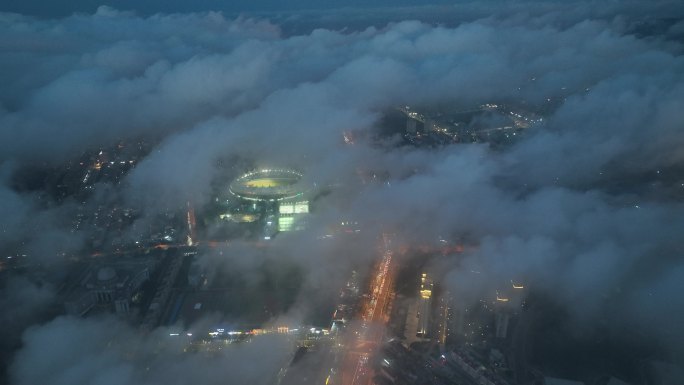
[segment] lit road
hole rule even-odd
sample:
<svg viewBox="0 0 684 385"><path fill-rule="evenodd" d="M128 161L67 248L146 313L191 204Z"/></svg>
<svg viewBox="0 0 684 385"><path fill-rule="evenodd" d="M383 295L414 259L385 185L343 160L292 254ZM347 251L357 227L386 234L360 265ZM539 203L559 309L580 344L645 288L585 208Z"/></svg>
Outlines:
<svg viewBox="0 0 684 385"><path fill-rule="evenodd" d="M388 320L392 296L393 280L394 276L392 266L392 254L387 236L383 238L382 258L374 267L369 290L369 294L364 300L361 307L361 318L358 326L349 328L347 338L348 342L342 363L340 380L342 385L368 385L373 383L373 370L369 363L370 359L382 342L384 333L384 328Z"/></svg>
<svg viewBox="0 0 684 385"><path fill-rule="evenodd" d="M373 385L374 370L371 363L371 359L383 342L385 327L389 318L393 293L394 276L392 259L393 255L390 249L389 238L385 236L380 250L381 258L373 267L367 293L362 298L359 312L341 331L330 336L329 340L319 340L308 358L304 358L301 362L284 369L278 381L278 385L303 384L340 385Z"/></svg>

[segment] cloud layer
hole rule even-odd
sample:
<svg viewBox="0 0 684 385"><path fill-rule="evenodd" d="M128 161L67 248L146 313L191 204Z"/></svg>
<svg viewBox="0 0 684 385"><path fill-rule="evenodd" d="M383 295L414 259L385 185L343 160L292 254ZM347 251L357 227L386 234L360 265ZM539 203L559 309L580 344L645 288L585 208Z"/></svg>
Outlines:
<svg viewBox="0 0 684 385"><path fill-rule="evenodd" d="M321 228L274 240L273 249L306 269L304 288L335 292L326 276L372 255L373 238L388 229L409 242L434 242L440 236L473 244L472 250L440 261L447 284L466 302L490 294L506 281L522 279L535 290L549 293L583 325L606 319L617 328L637 328L666 346L679 361L684 334L674 326L684 323L681 283L684 279L680 234L684 228L684 180L681 176L684 116L683 46L671 39L683 32L682 22L668 22L666 30L648 35L633 33L640 20L634 3L600 9L599 17L591 18L579 3L564 12L502 12L444 27L412 20L342 31L318 29L290 36L274 23L242 17L231 21L218 13L162 14L146 17L102 7L96 13L43 21L13 14L0 14L0 159L9 174L27 164L57 165L86 151L112 146L121 141L147 137L158 143L115 190L148 216L193 200L198 206L214 198L213 182L236 170L216 165L237 159L299 168L320 185L342 185L320 201L312 224L323 227L343 216L361 221L368 232L354 249L341 244L307 243ZM136 332L112 320L60 318L28 330L10 372L17 383L156 383L161 377L168 383L195 381L188 374L212 381L242 375L237 383L260 383L262 372L252 366L238 365L198 371L183 368L208 365L171 355L168 362L149 357L152 348L110 341L136 339ZM466 109L490 102L511 103L548 112L543 125L525 131L522 139L504 150L494 150L483 144L457 145L436 149L393 146L390 141L360 140L353 146L345 145L341 133L355 129L372 137L384 111L403 105ZM65 238L51 219L70 207L43 204L37 195L15 190L8 175L0 188L3 244L20 238L40 251L52 241L35 236L36 227ZM225 360L255 359L263 347L250 345L226 353ZM390 184L361 184L357 174L368 170L387 172ZM679 21L684 11L674 3L656 3L641 10L666 12ZM252 270L250 254L239 247L226 251L247 271ZM151 360L145 368L126 358L131 348ZM53 353L40 350L45 341L55 341ZM65 371L54 377L56 364ZM277 367L279 355L268 364Z"/></svg>

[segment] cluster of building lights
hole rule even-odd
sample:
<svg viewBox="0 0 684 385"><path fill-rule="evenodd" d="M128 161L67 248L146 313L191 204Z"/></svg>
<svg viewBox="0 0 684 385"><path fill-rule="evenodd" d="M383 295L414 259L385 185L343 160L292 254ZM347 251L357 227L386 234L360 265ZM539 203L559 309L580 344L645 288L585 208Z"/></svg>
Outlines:
<svg viewBox="0 0 684 385"><path fill-rule="evenodd" d="M229 336L233 337L238 336L252 336L272 334L296 334L303 330L307 330L308 333L314 335L328 335L330 331L327 329L317 328L313 327L308 329L297 327L299 328L291 328L287 326L276 326L269 328L263 328L247 330L230 330L228 331L224 328L218 328L207 333L207 335L213 338L221 336ZM172 337L180 336L183 334L189 337L193 336L192 332L183 333L173 332L168 335Z"/></svg>

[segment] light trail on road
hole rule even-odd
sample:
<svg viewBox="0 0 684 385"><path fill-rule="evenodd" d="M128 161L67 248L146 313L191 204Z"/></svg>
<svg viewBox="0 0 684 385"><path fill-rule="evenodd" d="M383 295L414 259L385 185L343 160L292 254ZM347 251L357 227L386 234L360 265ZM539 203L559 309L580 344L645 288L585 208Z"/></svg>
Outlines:
<svg viewBox="0 0 684 385"><path fill-rule="evenodd" d="M368 385L373 383L373 370L368 365L369 359L377 350L382 342L384 334L384 328L389 318L388 313L392 295L393 277L392 253L389 236L383 235L382 258L373 268L369 290L370 294L362 304L360 329L350 330L349 336L353 338L349 345L342 364L341 377L341 385Z"/></svg>

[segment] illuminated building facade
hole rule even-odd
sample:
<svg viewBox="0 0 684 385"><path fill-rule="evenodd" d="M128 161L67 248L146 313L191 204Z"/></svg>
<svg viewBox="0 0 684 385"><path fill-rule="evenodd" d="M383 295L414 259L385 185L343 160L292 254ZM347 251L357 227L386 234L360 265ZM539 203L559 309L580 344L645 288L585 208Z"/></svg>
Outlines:
<svg viewBox="0 0 684 385"><path fill-rule="evenodd" d="M297 201L294 200L290 201L280 201L278 209L278 231L283 232L303 229L304 218L309 212L309 202L304 200Z"/></svg>
<svg viewBox="0 0 684 385"><path fill-rule="evenodd" d="M418 315L419 319L417 335L424 337L426 337L429 331L432 300L432 295L433 283L426 273L422 273L421 277L420 300L419 311Z"/></svg>

